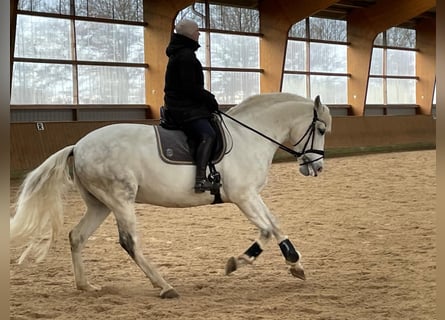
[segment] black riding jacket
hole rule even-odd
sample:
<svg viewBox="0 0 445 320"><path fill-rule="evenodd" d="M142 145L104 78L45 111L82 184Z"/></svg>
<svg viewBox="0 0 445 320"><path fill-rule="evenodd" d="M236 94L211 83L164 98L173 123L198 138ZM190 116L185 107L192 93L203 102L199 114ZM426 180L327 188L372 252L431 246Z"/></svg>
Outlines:
<svg viewBox="0 0 445 320"><path fill-rule="evenodd" d="M195 55L195 51L200 47L199 43L185 36L174 33L168 46L166 49L166 53L169 58L165 75L164 102L168 110L170 115L174 117L177 122L185 122L201 118L209 118L212 112L217 110L218 104L213 94L204 89L204 78L202 65Z"/></svg>

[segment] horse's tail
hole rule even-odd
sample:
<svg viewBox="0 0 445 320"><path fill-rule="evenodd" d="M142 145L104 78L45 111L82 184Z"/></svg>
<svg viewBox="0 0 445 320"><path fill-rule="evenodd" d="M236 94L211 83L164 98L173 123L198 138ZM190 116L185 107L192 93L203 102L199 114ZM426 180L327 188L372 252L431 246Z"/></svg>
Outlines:
<svg viewBox="0 0 445 320"><path fill-rule="evenodd" d="M28 174L20 188L20 192L16 205L16 211L14 216L10 220L10 239L12 247L20 247L22 251L18 263L22 263L29 254L38 262L44 259L54 239L63 225L63 211L62 196L66 186L71 185L72 181L69 174L68 159L72 154L74 145L65 148L55 153L48 158L38 167Z"/></svg>

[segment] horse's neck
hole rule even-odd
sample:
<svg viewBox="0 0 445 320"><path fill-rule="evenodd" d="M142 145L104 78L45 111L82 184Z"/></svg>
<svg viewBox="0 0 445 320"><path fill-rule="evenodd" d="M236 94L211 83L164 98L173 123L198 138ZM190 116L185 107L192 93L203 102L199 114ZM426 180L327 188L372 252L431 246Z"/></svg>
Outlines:
<svg viewBox="0 0 445 320"><path fill-rule="evenodd" d="M238 120L248 125L266 135L281 143L283 143L288 137L289 131L296 118L304 114L305 110L303 107L296 107L297 101L289 100L281 100L275 101L272 98L270 103L266 99L257 101L253 100L248 105L240 105L239 110L234 110L233 116Z"/></svg>

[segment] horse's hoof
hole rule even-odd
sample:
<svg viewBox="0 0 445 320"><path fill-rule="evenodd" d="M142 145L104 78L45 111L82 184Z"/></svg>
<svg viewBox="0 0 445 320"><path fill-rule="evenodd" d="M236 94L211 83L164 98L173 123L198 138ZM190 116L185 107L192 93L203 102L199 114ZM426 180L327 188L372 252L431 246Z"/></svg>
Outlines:
<svg viewBox="0 0 445 320"><path fill-rule="evenodd" d="M92 285L89 283L82 285L77 285L77 289L83 291L88 291L86 292L95 291L100 291L102 288L100 286Z"/></svg>
<svg viewBox="0 0 445 320"><path fill-rule="evenodd" d="M291 266L289 270L290 272L293 276L302 280L306 280L305 274L303 269L299 267L295 266Z"/></svg>
<svg viewBox="0 0 445 320"><path fill-rule="evenodd" d="M235 257L230 257L226 264L225 271L225 275L228 275L233 272L237 270L237 262Z"/></svg>
<svg viewBox="0 0 445 320"><path fill-rule="evenodd" d="M170 299L179 298L179 294L177 293L175 289L171 288L161 292L160 297L163 299Z"/></svg>

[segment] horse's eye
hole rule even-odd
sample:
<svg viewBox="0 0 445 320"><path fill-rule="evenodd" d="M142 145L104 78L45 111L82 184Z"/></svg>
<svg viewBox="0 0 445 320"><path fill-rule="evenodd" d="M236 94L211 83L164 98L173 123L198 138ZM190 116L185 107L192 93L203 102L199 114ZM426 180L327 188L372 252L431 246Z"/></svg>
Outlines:
<svg viewBox="0 0 445 320"><path fill-rule="evenodd" d="M324 135L326 131L326 129L324 128L318 128L319 133L322 135Z"/></svg>

